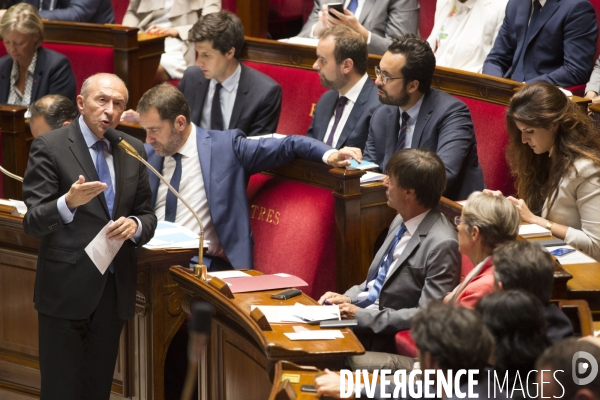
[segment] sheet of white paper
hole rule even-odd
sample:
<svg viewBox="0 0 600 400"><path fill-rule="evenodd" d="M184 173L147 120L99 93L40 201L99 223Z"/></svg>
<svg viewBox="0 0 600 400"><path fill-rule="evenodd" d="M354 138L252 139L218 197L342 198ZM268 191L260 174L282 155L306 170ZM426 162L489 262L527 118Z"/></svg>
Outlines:
<svg viewBox="0 0 600 400"><path fill-rule="evenodd" d="M251 305L251 311L258 307L263 313L267 319L268 323L306 323L301 318L293 316L292 313L294 306L263 306ZM285 320L282 320L282 316L283 316Z"/></svg>
<svg viewBox="0 0 600 400"><path fill-rule="evenodd" d="M308 322L328 320L332 320L335 319L340 320L340 311L338 305L326 306L308 306L296 303L293 308L292 312L292 316L298 317L303 321Z"/></svg>
<svg viewBox="0 0 600 400"><path fill-rule="evenodd" d="M123 241L117 240L112 240L107 238L107 229L114 221L109 221L90 243L86 246L85 251L101 273L104 274L112 261L123 244Z"/></svg>
<svg viewBox="0 0 600 400"><path fill-rule="evenodd" d="M293 328L295 332L299 332L308 331L309 329L304 326L295 325L297 326L293 326Z"/></svg>
<svg viewBox="0 0 600 400"><path fill-rule="evenodd" d="M27 207L23 201L18 200L10 199L10 201L14 207L16 207L19 214L23 215L27 213Z"/></svg>
<svg viewBox="0 0 600 400"><path fill-rule="evenodd" d="M164 221L159 221L154 236L144 247L151 249L167 248L178 249L193 249L198 248L199 242L199 235L187 228L176 223ZM205 240L204 245L205 247L209 245L209 241Z"/></svg>
<svg viewBox="0 0 600 400"><path fill-rule="evenodd" d="M523 237L539 237L552 236L549 230L545 228L535 224L526 224L519 227L519 235Z"/></svg>
<svg viewBox="0 0 600 400"><path fill-rule="evenodd" d="M279 39L278 41L292 44L296 44L315 47L317 46L319 39L317 38L310 38L300 37L296 36L296 37L287 38L283 39Z"/></svg>
<svg viewBox="0 0 600 400"><path fill-rule="evenodd" d="M232 271L219 271L209 272L208 275L214 277L216 277L220 279L229 278L243 277L247 277L252 276L246 273L241 271L234 270Z"/></svg>
<svg viewBox="0 0 600 400"><path fill-rule="evenodd" d="M561 256L557 257L557 259L562 265L577 264L591 263L595 263L594 259L579 251L577 251ZM568 246L562 245L564 246L558 246L546 247L547 251L551 251L555 250L559 248L573 248L572 246Z"/></svg>
<svg viewBox="0 0 600 400"><path fill-rule="evenodd" d="M361 184L366 183L379 181L383 181L387 175L385 174L377 173L369 171L365 171L367 172L362 176L361 175L360 182Z"/></svg>
<svg viewBox="0 0 600 400"><path fill-rule="evenodd" d="M291 340L333 340L337 338L344 337L339 330L306 330L308 331L297 332L283 333Z"/></svg>

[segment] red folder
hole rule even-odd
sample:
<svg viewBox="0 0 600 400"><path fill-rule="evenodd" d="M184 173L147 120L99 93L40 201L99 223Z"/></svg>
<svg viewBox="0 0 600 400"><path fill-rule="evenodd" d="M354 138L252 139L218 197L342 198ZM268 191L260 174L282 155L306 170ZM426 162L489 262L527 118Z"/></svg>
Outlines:
<svg viewBox="0 0 600 400"><path fill-rule="evenodd" d="M260 275L247 277L227 278L222 280L226 282L233 293L249 292L289 288L295 288L308 286L308 284L303 280L293 275L285 274L278 275L273 274L269 275Z"/></svg>

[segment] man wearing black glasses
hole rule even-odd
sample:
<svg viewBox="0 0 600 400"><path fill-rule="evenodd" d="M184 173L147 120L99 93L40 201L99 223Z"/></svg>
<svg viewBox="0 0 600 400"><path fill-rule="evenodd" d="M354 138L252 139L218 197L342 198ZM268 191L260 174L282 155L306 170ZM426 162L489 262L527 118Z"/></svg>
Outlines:
<svg viewBox="0 0 600 400"><path fill-rule="evenodd" d="M455 200L464 200L474 191L484 189L483 175L478 160L476 139L469 109L463 102L444 92L430 88L435 68L435 57L427 41L418 38L411 33L394 39L376 69L378 94L380 102L384 104L375 111L371 120L368 137L363 158L378 164L381 170L385 172L388 161L395 152L404 148L425 148L436 152L444 162L447 176L447 186L443 196Z"/></svg>

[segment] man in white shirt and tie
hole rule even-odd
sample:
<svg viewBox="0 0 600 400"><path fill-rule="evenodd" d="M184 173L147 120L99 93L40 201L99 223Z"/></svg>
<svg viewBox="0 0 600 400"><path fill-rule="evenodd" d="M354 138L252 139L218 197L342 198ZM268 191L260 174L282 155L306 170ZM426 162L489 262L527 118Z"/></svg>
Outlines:
<svg viewBox="0 0 600 400"><path fill-rule="evenodd" d="M322 95L318 102L314 111L312 123L307 132L307 136L320 140L338 149L344 146L357 147L363 149L367 139L368 129L372 114L381 104L378 97L377 88L367 73L368 52L366 42L358 33L343 25L339 25L327 29L320 38L316 51L317 57L313 67L319 74L322 85L331 90Z"/></svg>
<svg viewBox="0 0 600 400"><path fill-rule="evenodd" d="M395 353L394 336L398 331L410 329L412 319L419 309L425 308L432 300L441 299L459 283L461 267L456 230L436 207L446 184L446 174L441 158L427 149L403 149L393 155L388 164L388 178L384 181L389 206L400 214L393 220L386 238L371 264L365 281L347 290L343 295L332 292L325 293L319 300L319 304L338 304L343 319L357 319L358 326L353 330L368 351Z"/></svg>

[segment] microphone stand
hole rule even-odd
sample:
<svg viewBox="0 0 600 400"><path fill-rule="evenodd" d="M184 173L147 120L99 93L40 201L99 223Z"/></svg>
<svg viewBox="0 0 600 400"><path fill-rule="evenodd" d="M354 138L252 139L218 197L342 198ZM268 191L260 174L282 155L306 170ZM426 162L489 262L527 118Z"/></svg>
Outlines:
<svg viewBox="0 0 600 400"><path fill-rule="evenodd" d="M155 174L168 188L188 209L196 219L200 227L199 248L199 264L194 264L194 275L199 279L206 282L207 268L203 263L204 228L200 218L190 205L189 205L161 174L153 167L128 143L122 137L116 130L109 128L105 133L105 138L108 139L111 144L116 145L120 148L125 151L125 153L135 158L143 164Z"/></svg>
<svg viewBox="0 0 600 400"><path fill-rule="evenodd" d="M23 182L23 178L17 175L10 172L4 168L0 165L0 172L9 177L18 181Z"/></svg>

